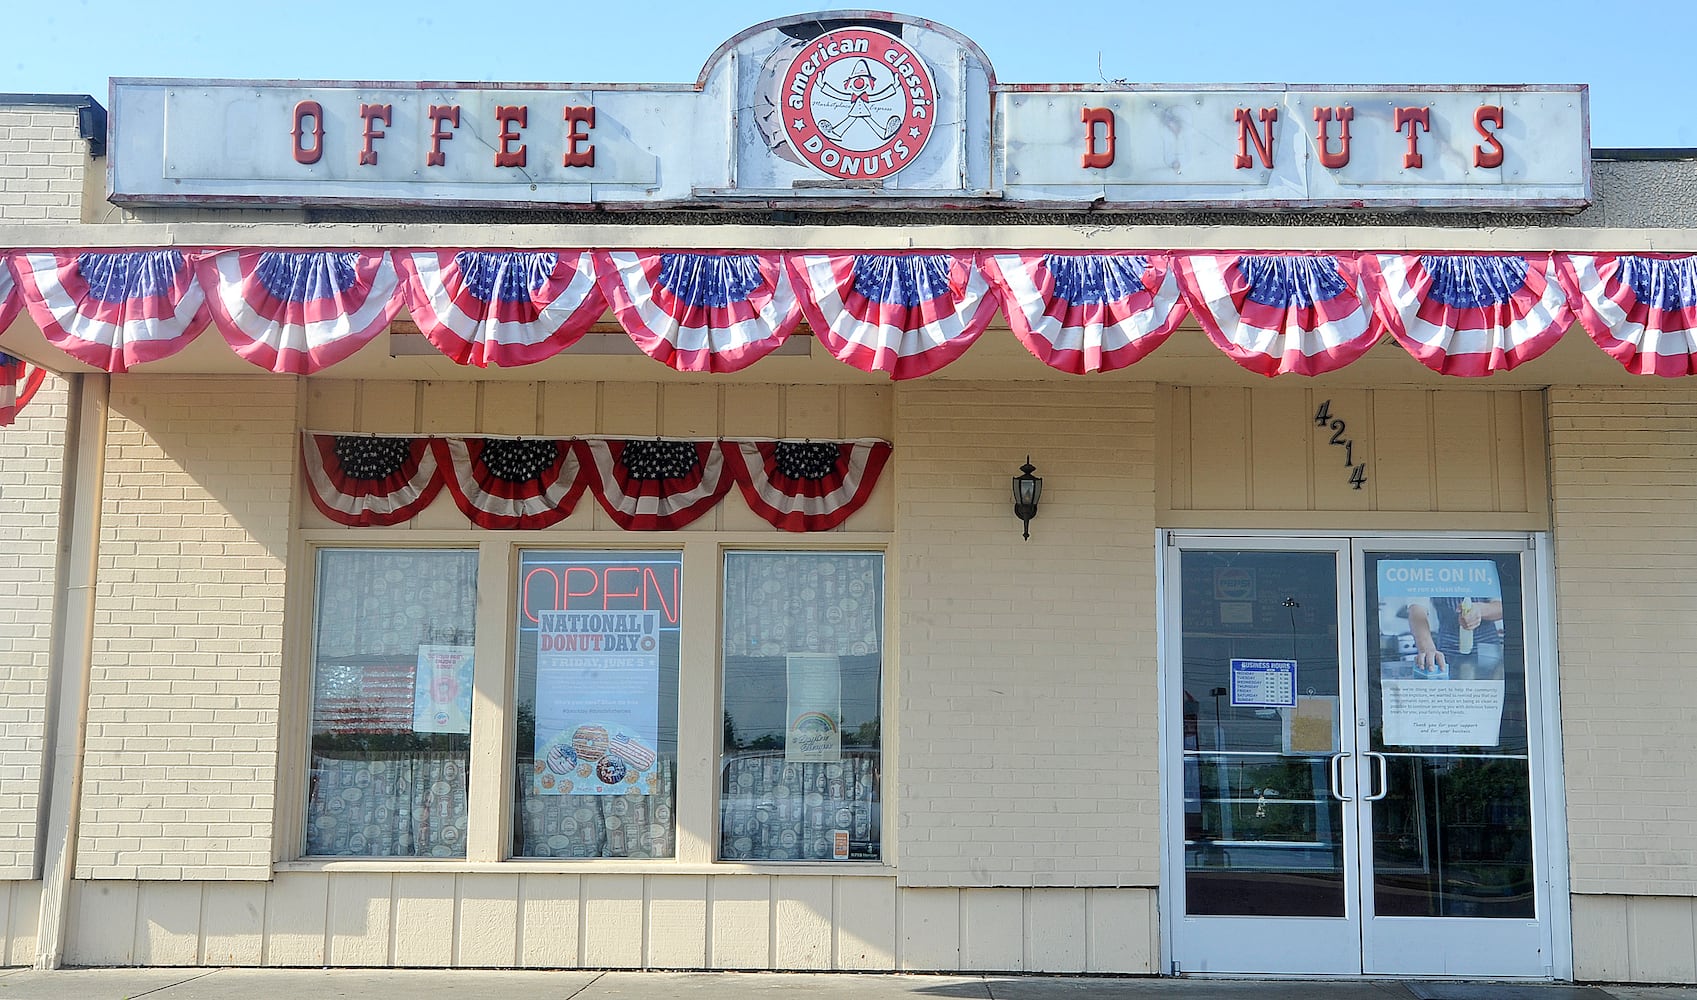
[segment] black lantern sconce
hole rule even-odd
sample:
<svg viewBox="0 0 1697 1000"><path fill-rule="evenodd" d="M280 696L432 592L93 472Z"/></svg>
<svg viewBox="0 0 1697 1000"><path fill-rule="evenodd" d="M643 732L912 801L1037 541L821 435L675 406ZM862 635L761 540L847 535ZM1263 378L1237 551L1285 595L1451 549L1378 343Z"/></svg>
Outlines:
<svg viewBox="0 0 1697 1000"><path fill-rule="evenodd" d="M1021 475L1012 478L1012 493L1014 514L1023 522L1024 528L1023 538L1029 539L1029 522L1036 516L1042 491L1042 478L1034 475L1035 467L1029 462L1029 454L1026 461L1021 468Z"/></svg>

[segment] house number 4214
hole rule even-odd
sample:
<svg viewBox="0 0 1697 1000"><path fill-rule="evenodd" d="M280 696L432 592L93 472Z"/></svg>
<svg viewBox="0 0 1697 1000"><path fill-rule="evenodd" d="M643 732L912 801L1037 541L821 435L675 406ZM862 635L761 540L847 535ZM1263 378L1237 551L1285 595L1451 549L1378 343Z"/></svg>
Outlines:
<svg viewBox="0 0 1697 1000"><path fill-rule="evenodd" d="M1332 433L1328 443L1344 448L1345 467L1349 470L1349 483L1355 490L1360 490L1366 481L1366 462L1355 464L1353 456L1353 440L1344 436L1347 424L1344 420L1333 417L1330 410L1330 400L1326 400L1318 408L1314 417L1315 424L1323 430L1329 427Z"/></svg>

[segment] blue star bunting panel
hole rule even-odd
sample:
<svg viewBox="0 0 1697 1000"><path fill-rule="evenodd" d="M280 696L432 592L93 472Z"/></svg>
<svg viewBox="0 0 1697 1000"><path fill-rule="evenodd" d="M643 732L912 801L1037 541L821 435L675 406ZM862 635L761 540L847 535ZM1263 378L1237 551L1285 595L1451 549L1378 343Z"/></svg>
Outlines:
<svg viewBox="0 0 1697 1000"><path fill-rule="evenodd" d="M401 306L400 283L388 251L233 251L209 254L198 262L198 271L220 331L236 353L249 362L276 373L312 374L347 358L387 328Z"/></svg>
<svg viewBox="0 0 1697 1000"><path fill-rule="evenodd" d="M1546 352L1574 321L1551 254L1506 255L1364 254L1364 275L1376 298L1378 315L1405 350L1433 371L1448 375L1481 376L1511 369Z"/></svg>
<svg viewBox="0 0 1697 1000"><path fill-rule="evenodd" d="M979 337L994 316L996 304L974 254L920 253L916 254L801 254L788 259L792 277L803 291L803 309L815 335L837 359L863 371L887 373L894 381L928 375L959 357Z"/></svg>
<svg viewBox="0 0 1697 1000"><path fill-rule="evenodd" d="M677 370L695 372L733 372L745 368L780 347L798 325L802 314L780 255L655 252L601 252L596 256L601 286L622 327L645 354Z"/></svg>
<svg viewBox="0 0 1697 1000"><path fill-rule="evenodd" d="M410 314L427 340L458 365L514 367L543 361L579 340L606 310L605 300L597 285L591 252L515 252L414 250L395 253L395 261L403 277Z"/></svg>
<svg viewBox="0 0 1697 1000"><path fill-rule="evenodd" d="M1029 253L984 255L981 264L1013 332L1029 352L1051 368L1074 374L1117 370L1137 362L1165 342L1187 314L1170 260L1166 255L1122 254L1071 255Z"/></svg>
<svg viewBox="0 0 1697 1000"><path fill-rule="evenodd" d="M724 452L734 478L750 508L774 527L791 532L825 531L836 527L866 503L892 450L889 443L877 440L849 441L756 441L724 442Z"/></svg>
<svg viewBox="0 0 1697 1000"><path fill-rule="evenodd" d="M1697 374L1697 258L1653 255L1566 255L1560 274L1581 325L1596 344L1633 374L1674 377Z"/></svg>
<svg viewBox="0 0 1697 1000"><path fill-rule="evenodd" d="M50 344L78 360L107 372L122 373L133 365L166 358L186 347L206 326L209 318L204 294L183 254L174 249L115 252L85 252L67 251L19 253L11 259L12 271L30 314Z"/></svg>
<svg viewBox="0 0 1697 1000"><path fill-rule="evenodd" d="M1384 329L1367 303L1355 261L1327 255L1248 255L1199 253L1183 256L1178 267L1179 280L1193 315L1214 344L1245 369L1268 376L1290 373L1312 376L1336 370L1353 362L1373 346Z"/></svg>

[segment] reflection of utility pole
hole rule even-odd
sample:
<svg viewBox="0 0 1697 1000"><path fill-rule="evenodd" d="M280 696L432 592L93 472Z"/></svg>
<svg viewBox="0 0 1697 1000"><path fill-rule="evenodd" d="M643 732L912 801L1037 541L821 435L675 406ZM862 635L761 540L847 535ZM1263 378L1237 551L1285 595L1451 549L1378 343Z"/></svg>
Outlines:
<svg viewBox="0 0 1697 1000"><path fill-rule="evenodd" d="M1217 753L1215 764L1218 785L1217 798L1220 814L1220 840L1230 840L1234 832L1230 766L1224 755L1223 731L1220 715L1220 698L1230 693L1226 687L1214 687L1209 691L1214 703L1215 729L1215 745Z"/></svg>

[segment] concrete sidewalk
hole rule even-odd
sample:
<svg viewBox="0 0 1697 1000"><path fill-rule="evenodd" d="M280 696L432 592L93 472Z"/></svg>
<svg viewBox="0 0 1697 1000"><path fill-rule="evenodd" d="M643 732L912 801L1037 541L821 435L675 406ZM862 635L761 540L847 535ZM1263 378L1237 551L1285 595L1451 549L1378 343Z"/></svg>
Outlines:
<svg viewBox="0 0 1697 1000"><path fill-rule="evenodd" d="M964 1000L1697 1000L1697 988L1376 981L1337 981L906 975L894 974L684 973L563 971L173 969L70 969L50 972L0 968L0 1000L126 1000L140 996L161 1000L315 1000L332 997L353 1000L420 1000L441 995L466 1000L768 1000L805 996L812 1000L900 1000L904 998L960 998Z"/></svg>

